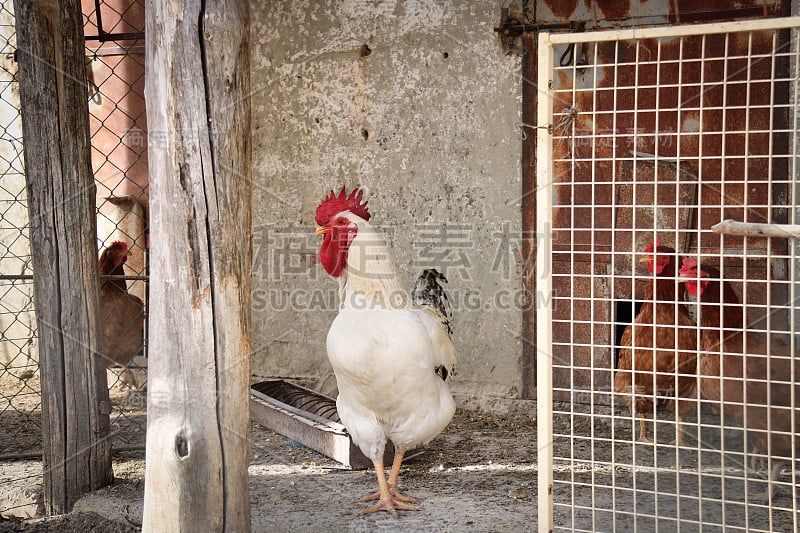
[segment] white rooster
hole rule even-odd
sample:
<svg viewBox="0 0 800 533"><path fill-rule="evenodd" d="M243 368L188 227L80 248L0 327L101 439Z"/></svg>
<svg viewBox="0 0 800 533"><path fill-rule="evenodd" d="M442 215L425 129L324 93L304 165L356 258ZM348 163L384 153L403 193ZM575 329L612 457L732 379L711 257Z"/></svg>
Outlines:
<svg viewBox="0 0 800 533"><path fill-rule="evenodd" d="M316 209L317 234L324 235L319 254L321 263L327 272L339 281L340 309L327 335L327 352L336 376L339 393L337 406L340 417L355 443L374 464L379 486L378 492L365 497L361 501L379 500L376 504L359 512L363 514L384 510L396 515L398 509L415 510L414 499L401 495L398 490L398 477L404 453L431 440L447 426L455 413L455 402L445 382L456 362L455 349L450 338L449 305L439 280L447 282L443 275L434 270L425 270L417 281L412 299L403 287L390 249L379 232L368 222L370 215L361 190L355 188L348 197L344 186L338 196L332 190ZM394 444L395 454L388 481L385 476L383 457L387 439Z"/></svg>

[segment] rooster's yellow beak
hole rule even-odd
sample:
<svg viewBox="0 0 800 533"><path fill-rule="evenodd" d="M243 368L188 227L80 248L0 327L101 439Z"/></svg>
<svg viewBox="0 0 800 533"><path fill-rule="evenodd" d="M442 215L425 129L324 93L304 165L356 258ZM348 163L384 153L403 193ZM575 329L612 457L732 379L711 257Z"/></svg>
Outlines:
<svg viewBox="0 0 800 533"><path fill-rule="evenodd" d="M647 263L651 261L652 260L652 256L648 255L644 255L639 259L639 263Z"/></svg>
<svg viewBox="0 0 800 533"><path fill-rule="evenodd" d="M326 233L329 231L329 227L321 226L317 225L314 233L317 235L321 235Z"/></svg>

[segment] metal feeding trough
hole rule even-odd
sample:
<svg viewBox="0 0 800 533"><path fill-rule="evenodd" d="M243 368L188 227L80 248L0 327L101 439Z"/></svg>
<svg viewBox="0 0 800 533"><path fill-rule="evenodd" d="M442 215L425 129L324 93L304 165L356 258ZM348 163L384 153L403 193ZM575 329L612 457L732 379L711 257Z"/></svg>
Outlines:
<svg viewBox="0 0 800 533"><path fill-rule="evenodd" d="M352 441L344 426L341 424L334 399L317 392L298 385L281 380L270 380L252 384L251 389L251 416L253 420L270 429L300 443L353 469L361 469L373 466L371 462ZM394 452L392 444L388 443L385 452L385 458L390 464Z"/></svg>

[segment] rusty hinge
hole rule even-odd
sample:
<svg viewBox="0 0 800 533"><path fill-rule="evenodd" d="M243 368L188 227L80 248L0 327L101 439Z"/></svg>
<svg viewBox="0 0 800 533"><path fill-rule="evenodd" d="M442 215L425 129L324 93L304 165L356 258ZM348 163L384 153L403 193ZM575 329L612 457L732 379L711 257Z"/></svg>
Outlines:
<svg viewBox="0 0 800 533"><path fill-rule="evenodd" d="M574 25L569 22L545 24L540 24L534 21L530 21L524 13L528 11L523 7L523 13L511 10L507 7L501 9L501 17L500 24L494 28L494 31L499 34L504 53L507 55L514 53L521 53L523 49L520 39L523 33L537 33L541 31L548 31L573 29Z"/></svg>

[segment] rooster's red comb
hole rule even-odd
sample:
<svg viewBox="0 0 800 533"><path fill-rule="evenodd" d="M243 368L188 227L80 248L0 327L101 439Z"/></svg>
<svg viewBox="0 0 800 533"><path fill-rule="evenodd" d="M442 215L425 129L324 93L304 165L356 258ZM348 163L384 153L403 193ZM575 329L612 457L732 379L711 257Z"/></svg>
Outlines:
<svg viewBox="0 0 800 533"><path fill-rule="evenodd" d="M362 203L363 195L363 191L357 187L347 196L346 189L344 185L337 196L332 189L329 194L317 207L315 219L318 225L323 226L328 224L332 216L343 211L350 211L354 214L368 221L371 216L367 207L367 200Z"/></svg>
<svg viewBox="0 0 800 533"><path fill-rule="evenodd" d="M110 248L120 248L123 250L127 250L128 246L127 242L121 241L113 241L109 247Z"/></svg>

